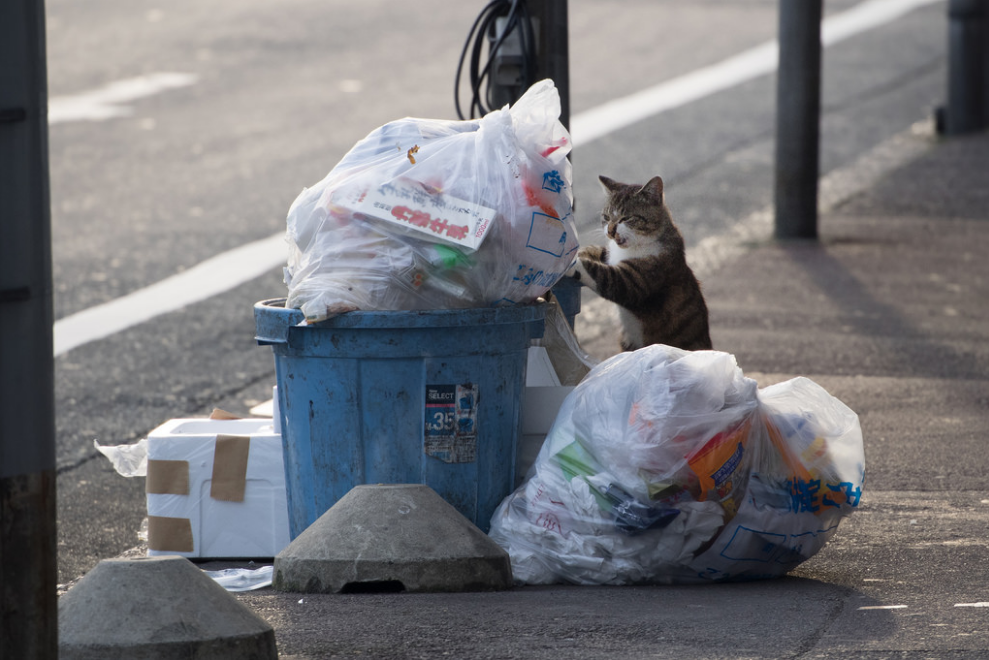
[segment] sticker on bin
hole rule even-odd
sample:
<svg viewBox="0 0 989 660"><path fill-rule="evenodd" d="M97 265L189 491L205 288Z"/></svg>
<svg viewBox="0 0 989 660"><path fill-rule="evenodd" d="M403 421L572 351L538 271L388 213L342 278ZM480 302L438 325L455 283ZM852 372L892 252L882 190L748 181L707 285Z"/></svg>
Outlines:
<svg viewBox="0 0 989 660"><path fill-rule="evenodd" d="M427 455L447 463L468 463L475 462L477 458L477 414L478 388L476 384L467 383L455 385L426 385L424 450Z"/></svg>
<svg viewBox="0 0 989 660"><path fill-rule="evenodd" d="M495 215L493 209L441 193L411 179L398 179L375 188L355 186L339 191L333 202L348 209L352 212L398 225L425 234L434 239L475 250L479 247L488 233Z"/></svg>

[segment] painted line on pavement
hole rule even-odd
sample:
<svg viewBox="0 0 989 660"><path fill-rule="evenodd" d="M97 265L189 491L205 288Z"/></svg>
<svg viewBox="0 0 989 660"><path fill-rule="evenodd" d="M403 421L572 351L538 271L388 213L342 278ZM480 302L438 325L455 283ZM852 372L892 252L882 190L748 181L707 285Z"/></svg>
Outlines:
<svg viewBox="0 0 989 660"><path fill-rule="evenodd" d="M883 610L907 609L908 605L883 605L881 606L864 606L857 608L859 612L860 611Z"/></svg>
<svg viewBox="0 0 989 660"><path fill-rule="evenodd" d="M676 108L775 71L778 63L778 41L773 39L711 66L703 68L575 115L571 118L570 127L572 141L575 146L583 146L604 136L662 112ZM944 0L867 0L842 13L823 19L821 29L821 41L824 46L830 46L848 38L891 22L917 8Z"/></svg>
<svg viewBox="0 0 989 660"><path fill-rule="evenodd" d="M133 115L133 109L123 104L160 93L167 90L189 86L197 82L197 76L188 73L160 72L114 82L94 90L74 95L58 96L49 99L48 116L49 125L74 121L99 121Z"/></svg>
<svg viewBox="0 0 989 660"><path fill-rule="evenodd" d="M224 292L258 277L287 262L288 249L283 232L239 247L216 256L157 283L108 302L82 311L57 321L54 326L54 355L58 356L84 344L101 339L163 314L174 311Z"/></svg>

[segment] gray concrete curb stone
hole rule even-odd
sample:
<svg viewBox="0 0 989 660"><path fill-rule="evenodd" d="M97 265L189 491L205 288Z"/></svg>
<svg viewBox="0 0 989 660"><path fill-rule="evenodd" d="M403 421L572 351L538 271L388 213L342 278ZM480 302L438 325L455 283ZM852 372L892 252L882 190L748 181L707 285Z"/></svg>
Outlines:
<svg viewBox="0 0 989 660"><path fill-rule="evenodd" d="M276 660L277 656L274 629L185 558L176 556L159 556L150 558L104 560L59 599L59 657L63 660L141 660L179 658L190 660Z"/></svg>
<svg viewBox="0 0 989 660"><path fill-rule="evenodd" d="M505 551L429 487L424 485L362 485L354 488L300 535L275 558L273 587L280 591L311 593L347 593L372 591L443 592L505 590L512 586L510 559Z"/></svg>

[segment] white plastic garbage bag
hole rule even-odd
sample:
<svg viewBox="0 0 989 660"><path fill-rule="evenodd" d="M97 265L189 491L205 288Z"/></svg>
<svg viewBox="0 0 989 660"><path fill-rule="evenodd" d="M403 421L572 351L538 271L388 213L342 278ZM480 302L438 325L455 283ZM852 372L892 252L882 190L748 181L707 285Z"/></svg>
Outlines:
<svg viewBox="0 0 989 660"><path fill-rule="evenodd" d="M585 584L684 583L772 577L782 575L817 552L833 534L841 518L858 507L864 475L864 451L857 415L809 379L799 378L758 391L755 381L745 377L730 354L714 351L689 352L657 345L615 356L595 367L567 398L524 485L506 499L493 516L490 535L509 552L516 581L533 584L564 582Z"/></svg>
<svg viewBox="0 0 989 660"><path fill-rule="evenodd" d="M286 274L289 307L300 308L311 322L345 311L467 308L530 302L545 293L569 267L579 246L572 212L571 169L566 157L571 147L569 134L559 121L560 96L550 80L535 84L510 108L494 111L479 120L453 121L407 118L384 125L359 142L321 182L301 193L289 210L286 224L290 253Z"/></svg>

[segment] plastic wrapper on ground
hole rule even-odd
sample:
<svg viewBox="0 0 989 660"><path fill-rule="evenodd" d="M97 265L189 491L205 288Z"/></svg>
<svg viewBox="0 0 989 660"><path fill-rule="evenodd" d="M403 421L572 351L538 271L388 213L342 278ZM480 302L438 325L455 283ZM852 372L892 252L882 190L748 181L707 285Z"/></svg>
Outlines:
<svg viewBox="0 0 989 660"><path fill-rule="evenodd" d="M287 219L289 259L285 274L289 307L301 309L309 322L347 311L442 309L495 306L530 302L542 295L568 270L578 247L572 204L569 134L559 121L560 96L550 80L535 84L514 106L492 112L477 121L454 121L407 118L383 125L353 147L322 181L302 193L291 206Z"/></svg>
<svg viewBox="0 0 989 660"><path fill-rule="evenodd" d="M597 365L568 396L524 484L503 502L492 518L490 535L510 553L515 581L530 584L679 584L779 577L818 552L837 529L840 520L858 507L864 476L863 442L857 414L810 380L798 378L760 390L754 380L745 377L730 354L714 351L689 352L659 345L616 356Z"/></svg>

